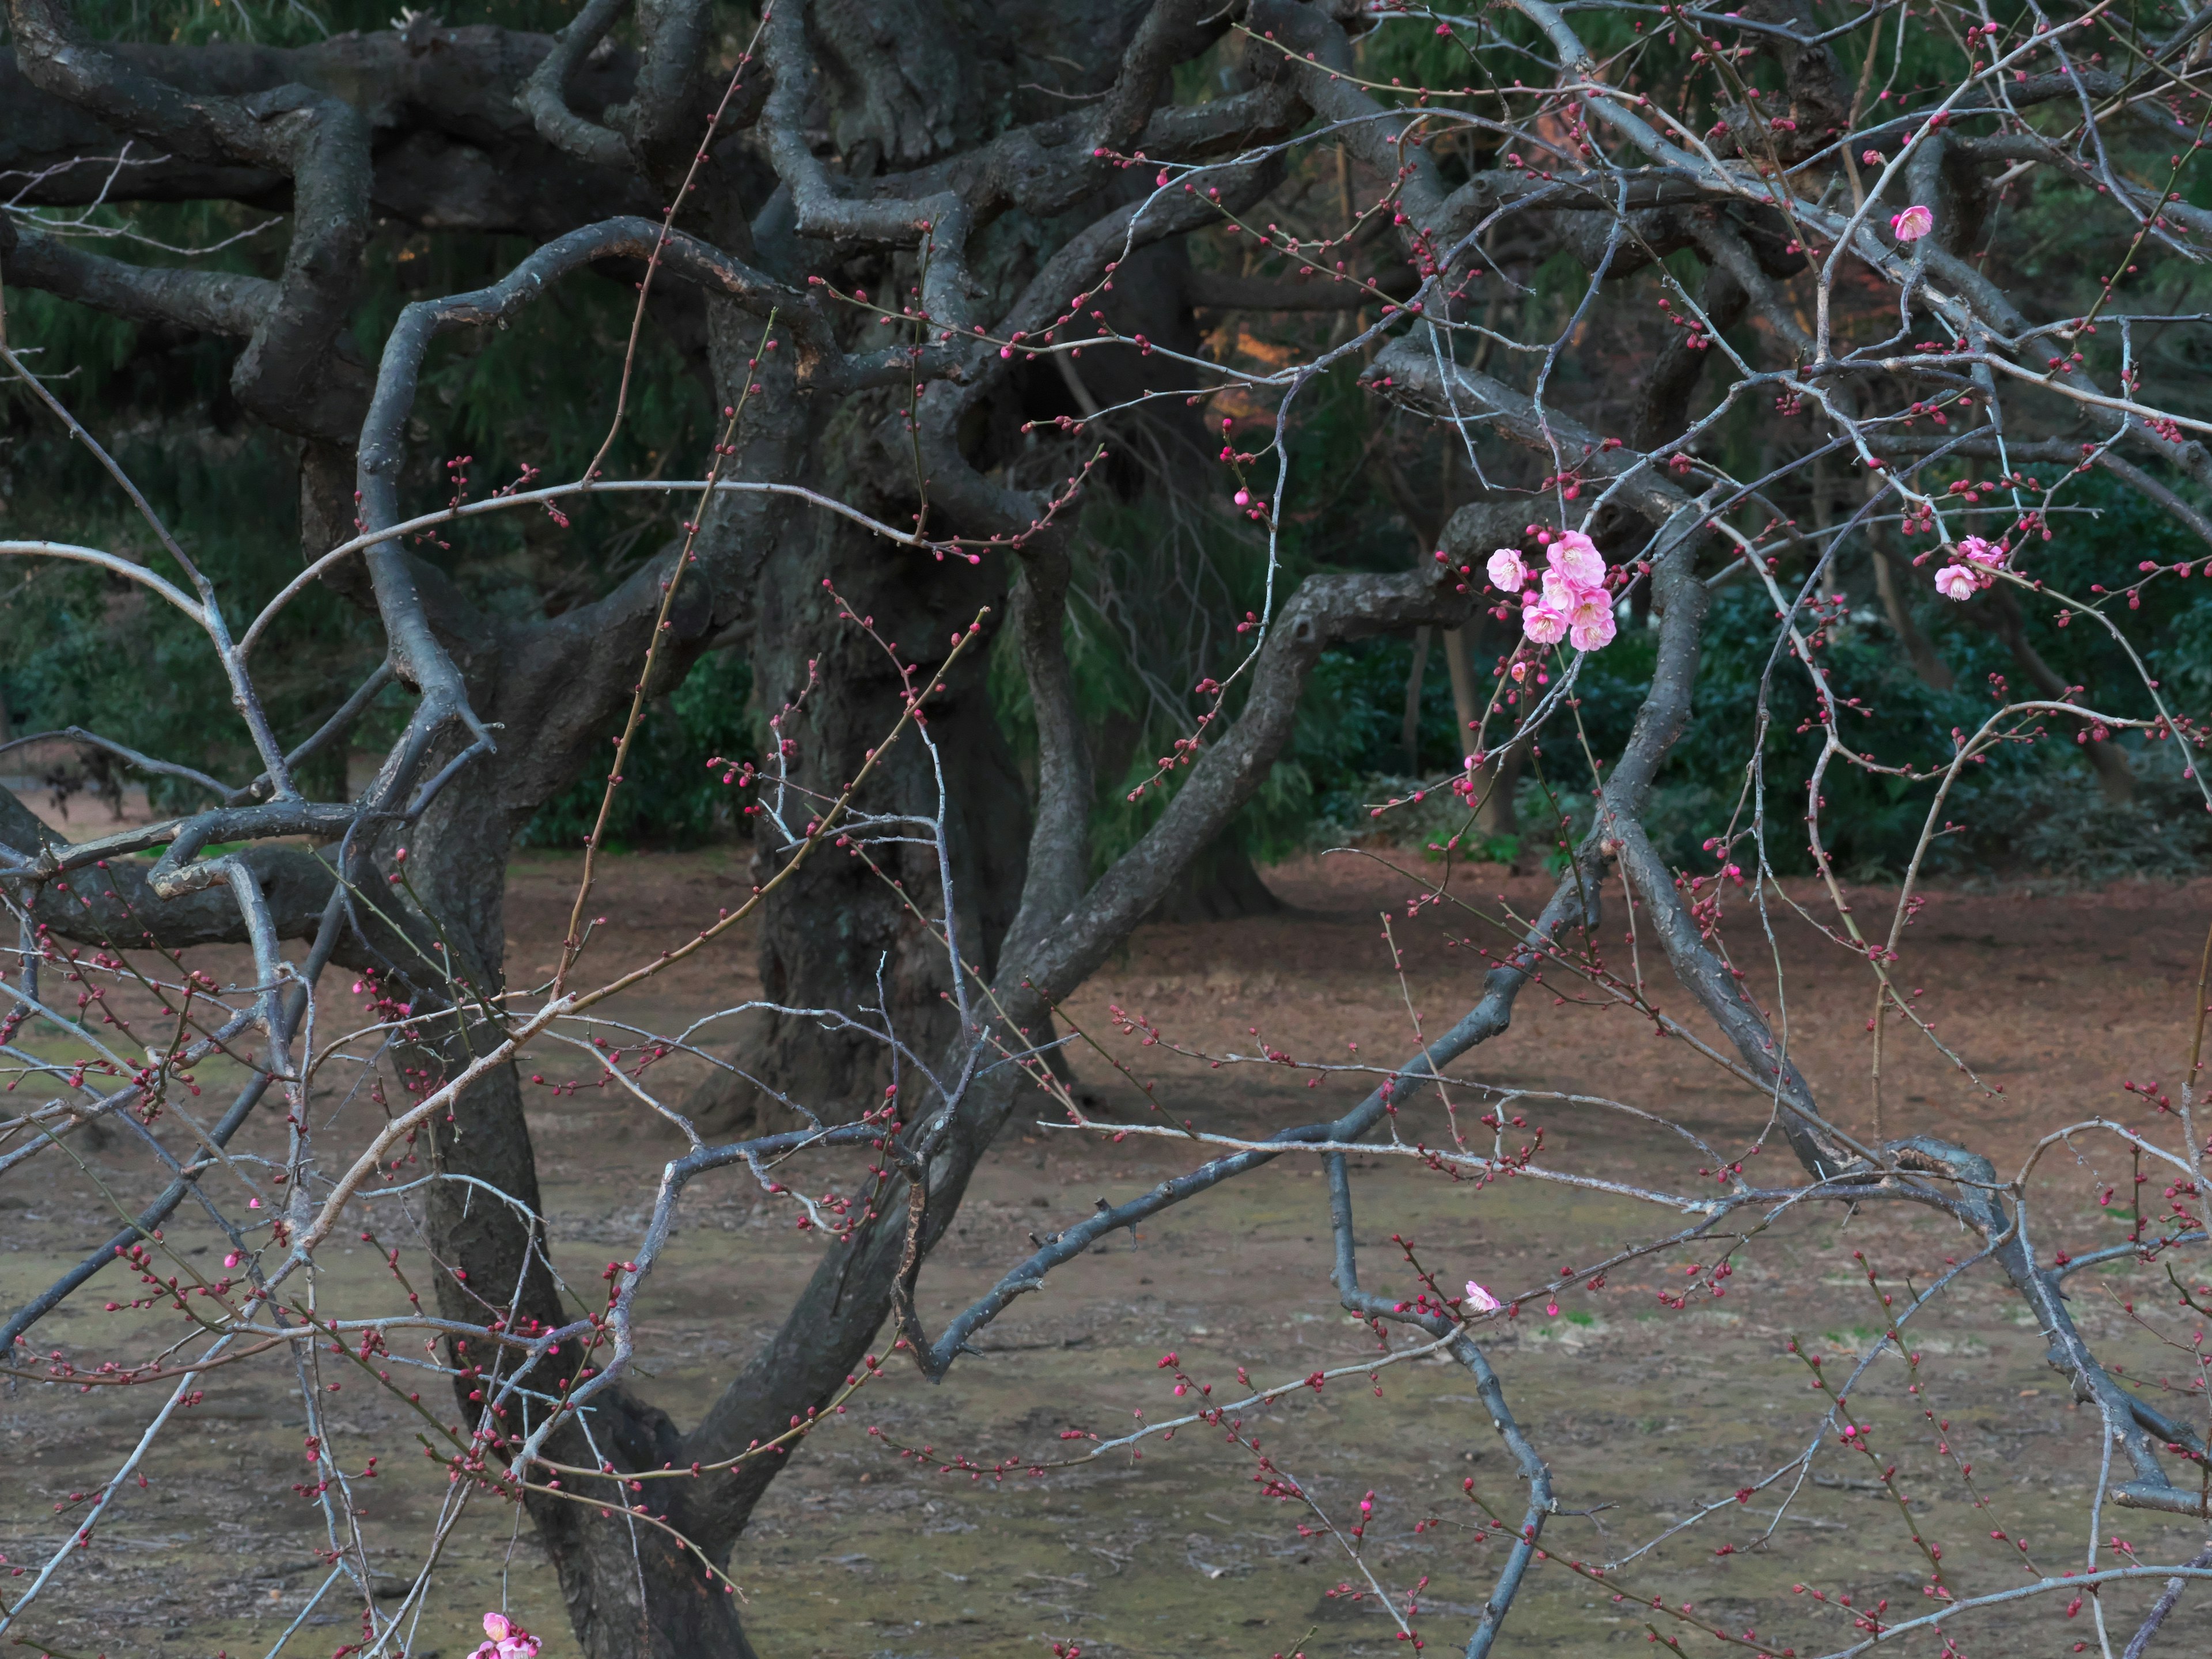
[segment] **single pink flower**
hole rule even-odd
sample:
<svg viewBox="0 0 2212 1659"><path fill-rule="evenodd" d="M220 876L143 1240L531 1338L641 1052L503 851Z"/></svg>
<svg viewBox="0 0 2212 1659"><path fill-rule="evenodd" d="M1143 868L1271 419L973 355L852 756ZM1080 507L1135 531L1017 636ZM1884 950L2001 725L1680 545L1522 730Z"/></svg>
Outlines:
<svg viewBox="0 0 2212 1659"><path fill-rule="evenodd" d="M1974 564L1992 568L2000 566L2003 562L2006 554L2002 548L1978 537L1970 536L1960 539L1958 550L1966 560Z"/></svg>
<svg viewBox="0 0 2212 1659"><path fill-rule="evenodd" d="M1612 642L1617 633L1617 626L1611 609L1601 599L1577 607L1570 620L1569 641L1577 651L1588 652L1601 649Z"/></svg>
<svg viewBox="0 0 2212 1659"><path fill-rule="evenodd" d="M1523 605L1522 621L1524 635L1531 641L1540 645L1554 645L1565 636L1570 624L1565 610L1550 602L1548 592L1543 599L1535 599L1533 589Z"/></svg>
<svg viewBox="0 0 2212 1659"><path fill-rule="evenodd" d="M1528 585L1528 570L1521 552L1514 548L1499 548L1493 551L1487 562L1486 570L1491 584L1498 589L1510 592L1517 592Z"/></svg>
<svg viewBox="0 0 2212 1659"><path fill-rule="evenodd" d="M1860 159L1863 165L1872 167L1882 164L1884 158L1879 150L1869 148L1863 151Z"/></svg>
<svg viewBox="0 0 2212 1659"><path fill-rule="evenodd" d="M1937 590L1943 597L1961 603L1970 598L1978 589L1978 584L1972 570L1965 565L1951 564L1938 572L1934 580Z"/></svg>
<svg viewBox="0 0 2212 1659"><path fill-rule="evenodd" d="M483 1625L486 1636L495 1643L507 1639L514 1628L509 1620L501 1613L495 1611L483 1614Z"/></svg>
<svg viewBox="0 0 2212 1659"><path fill-rule="evenodd" d="M1504 1305L1490 1291L1471 1279L1466 1285L1468 1304L1473 1311L1482 1313L1498 1310Z"/></svg>
<svg viewBox="0 0 2212 1659"><path fill-rule="evenodd" d="M1929 234L1934 226L1932 210L1924 204L1914 204L1892 217L1893 236L1901 243L1917 240Z"/></svg>
<svg viewBox="0 0 2212 1659"><path fill-rule="evenodd" d="M224 1268L235 1268L239 1264L240 1258L237 1252L228 1253L223 1261Z"/></svg>
<svg viewBox="0 0 2212 1659"><path fill-rule="evenodd" d="M1578 531L1566 531L1547 548L1547 557L1552 569L1560 574L1568 582L1578 588L1595 587L1604 582L1607 573L1605 561L1589 536Z"/></svg>

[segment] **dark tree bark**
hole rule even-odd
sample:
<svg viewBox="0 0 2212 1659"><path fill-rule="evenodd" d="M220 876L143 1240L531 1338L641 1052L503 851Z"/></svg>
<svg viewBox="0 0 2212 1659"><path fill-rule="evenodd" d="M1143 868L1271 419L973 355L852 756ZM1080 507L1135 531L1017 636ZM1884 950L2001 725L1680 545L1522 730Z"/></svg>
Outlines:
<svg viewBox="0 0 2212 1659"><path fill-rule="evenodd" d="M885 710L896 707L902 680L887 652L866 635L842 626L828 581L857 616L896 621L882 636L924 684L938 677L951 639L980 616L995 633L1006 605L1004 567L940 564L924 554L886 554L848 525L810 526L778 548L763 567L753 668L763 709L776 713L795 784L817 804L831 798L883 739ZM940 912L944 897L933 852L915 845L811 860L772 898L763 916L760 953L763 996L789 1007L852 1009L879 1006L904 1042L927 1054L948 1051L958 1036L945 955L921 919ZM942 776L957 854L952 908L964 957L986 977L993 971L1022 881L1029 813L1021 780L989 704L983 652L971 646L932 701L927 731L936 757L911 730L878 757L867 810L932 817ZM742 1121L779 1097L805 1102L828 1121L845 1121L882 1102L892 1061L883 1043L826 1030L818 1018L764 1013L742 1037L733 1064L770 1091L766 1097L732 1079L699 1103ZM756 855L753 880L764 885L783 859L772 849Z"/></svg>

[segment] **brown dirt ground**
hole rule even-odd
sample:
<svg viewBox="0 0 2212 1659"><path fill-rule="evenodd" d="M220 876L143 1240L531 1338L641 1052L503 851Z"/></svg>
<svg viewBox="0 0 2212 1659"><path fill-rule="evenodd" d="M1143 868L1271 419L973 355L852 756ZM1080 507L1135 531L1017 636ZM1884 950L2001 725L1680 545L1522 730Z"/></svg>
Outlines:
<svg viewBox="0 0 2212 1659"><path fill-rule="evenodd" d="M1063 1428L1113 1433L1179 1408L1157 1363L1169 1348L1221 1395L1240 1366L1275 1383L1374 1357L1374 1338L1339 1309L1328 1279L1326 1188L1311 1163L1285 1159L1094 1250L1015 1307L938 1388L892 1370L791 1461L732 1563L764 1655L1027 1655L1073 1638L1090 1654L1382 1654L1396 1633L1334 1543L1299 1534L1297 1512L1262 1493L1251 1455L1202 1430L1090 1466L976 1480L919 1470L894 1443L992 1461L1066 1456ZM1651 1595L1805 1656L1848 1646L1851 1616L1792 1590L1800 1583L1908 1618L1929 1607L1917 1528L1963 1595L2021 1582L2014 1536L2055 1571L2080 1565L2099 1447L2094 1418L2072 1407L2017 1299L1984 1271L1917 1316L1918 1395L1902 1361L1880 1360L1855 1398L1911 1502L1910 1523L1832 1443L1779 1524L1765 1497L1663 1542L1618 1576L1620 1602L1553 1563L1538 1568L1509 1621L1504 1654L1568 1654L1644 1644ZM1966 1241L1948 1223L1875 1207L1787 1215L1745 1250L1723 1300L1660 1301L1711 1248L1668 1249L1486 1337L1519 1417L1553 1467L1562 1510L1547 1540L1575 1557L1614 1555L1762 1475L1806 1443L1818 1402L1786 1340L1829 1352L1869 1346L1879 1319L1853 1255L1924 1286ZM1140 1012L1175 1042L1215 1053L1272 1045L1306 1061L1403 1053L1414 1012L1436 1030L1468 1005L1492 933L1466 913L1405 914L1410 883L1370 860L1344 856L1273 871L1285 914L1224 925L1148 927L1077 997L1071 1013L1126 1070L1079 1046L1073 1063L1104 1115L1141 1114L1138 1082L1202 1127L1256 1134L1344 1107L1364 1085L1290 1065L1212 1066L1115 1035L1108 1005ZM1887 1128L1944 1133L2014 1164L2039 1132L2098 1113L2143 1121L2124 1080L2172 1082L2185 1062L2212 884L2074 892L1937 892L1907 934L1900 968L1943 1039L2003 1095L1988 1096L1924 1043L1890 1037ZM263 1359L222 1372L25 1624L55 1654L265 1654L323 1579L289 1369ZM1463 1372L1430 1360L1288 1393L1246 1422L1334 1518L1375 1493L1367 1562L1398 1596L1425 1580L1416 1623L1428 1648L1463 1644L1504 1550L1479 1538L1463 1481L1514 1516L1519 1486ZM1519 1179L1476 1185L1379 1155L1354 1165L1366 1284L1410 1295L1396 1233L1449 1283L1474 1273L1504 1294L1683 1220L1645 1204ZM750 1352L817 1255L786 1206L727 1173L696 1184L644 1306L645 1388L688 1423ZM1472 1083L1602 1097L1667 1113L1733 1152L1758 1130L1760 1103L1689 1049L1562 985L1523 998L1514 1028L1459 1068ZM995 1279L1041 1233L1194 1162L1176 1141L1097 1139L1018 1125L995 1150L923 1284L925 1316L937 1320ZM0 1595L66 1535L58 1506L105 1477L154 1412L144 1391L0 1391ZM628 1254L672 1139L631 1103L588 1090L532 1114L558 1260L588 1291L604 1262ZM500 1603L571 1652L550 1570L526 1524L480 1500L456 1528L411 1653L460 1659L481 1609ZM1870 994L1864 969L1799 921L1778 921L1794 1051L1838 1118L1865 1129ZM0 1185L0 1304L15 1305L111 1222L100 1183L134 1200L147 1181L118 1144ZM442 1486L398 1407L350 1382L329 1400L344 1467L383 1458L366 1506L380 1565L411 1573ZM743 888L739 855L628 856L606 871L597 958L616 964L657 953ZM1548 1165L1688 1194L1711 1188L1684 1143L1594 1106L1523 1098ZM2087 1138L2043 1164L2039 1249L2079 1251L2120 1237L2130 1164ZM34 1337L80 1358L142 1358L174 1335L159 1315L100 1310L129 1287L112 1268ZM657 981L617 1014L665 1030L753 988L748 942L734 937ZM512 872L513 977L535 978L563 923L576 860L531 854ZM1960 1628L1965 1653L2008 1656L2096 1650L2091 1613L2045 1600ZM2130 1373L2185 1380L2189 1364L2130 1321L2094 1273L2072 1281L2077 1316ZM2193 1553L2203 1524L2107 1507L2102 1528L2156 1561ZM397 1298L368 1250L325 1257L321 1304L387 1308ZM1459 884L1484 909L1535 910L1543 884L1485 868ZM336 1595L308 1616L292 1651L328 1653L360 1629ZM2212 1632L2212 1594L2191 1592L2157 1652L2203 1652ZM180 1260L208 1266L205 1223L181 1213L167 1238ZM2116 1653L2155 1585L2107 1597ZM1738 900L1729 936L1757 986L1771 984ZM1684 995L1646 951L1653 1000L1696 1026ZM1936 1451L1931 1409L1989 1512ZM1437 1111L1407 1111L1407 1138L1442 1139ZM1389 909L1405 966L1395 978L1377 916ZM1891 895L1866 890L1853 902L1885 924ZM331 1103L340 1140L366 1106ZM1690 1653L1724 1650L1662 1620ZM240 1139L274 1150L265 1122Z"/></svg>

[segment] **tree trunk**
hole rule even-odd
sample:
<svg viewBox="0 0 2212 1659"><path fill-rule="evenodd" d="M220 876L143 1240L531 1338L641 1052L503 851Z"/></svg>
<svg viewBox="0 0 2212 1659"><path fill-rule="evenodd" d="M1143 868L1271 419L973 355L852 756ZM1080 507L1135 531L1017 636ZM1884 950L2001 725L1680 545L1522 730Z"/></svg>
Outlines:
<svg viewBox="0 0 2212 1659"><path fill-rule="evenodd" d="M993 627L1006 607L1003 573L888 550L831 520L832 528L796 538L769 556L753 660L757 681L798 785L786 817L795 833L857 773L896 723L902 688L898 672L878 641L840 617L824 575L859 617L900 619L884 635L924 684L945 659L947 641L988 606ZM765 905L759 943L763 999L793 1008L876 1009L915 1053L944 1053L955 1034L946 950L936 935L946 904L934 850L911 843L824 851L811 858ZM936 816L940 773L927 744L940 755L946 837L952 849L951 913L961 959L988 977L1021 885L1028 815L1024 789L988 702L986 649L970 643L929 708L926 732L910 729L881 755L854 811ZM762 1085L834 1121L880 1102L891 1073L884 1043L836 1031L801 1013L768 1013L742 1036L737 1064ZM781 861L773 827L759 825L753 881L763 884Z"/></svg>
<svg viewBox="0 0 2212 1659"><path fill-rule="evenodd" d="M1265 883L1234 830L1217 838L1184 868L1148 920L1179 923L1215 921L1279 913L1285 907Z"/></svg>
<svg viewBox="0 0 2212 1659"><path fill-rule="evenodd" d="M517 1067L511 1064L490 1071L461 1095L450 1115L433 1118L429 1163L445 1177L426 1188L438 1310L447 1319L485 1325L501 1319L526 1333L567 1322L582 1310L563 1306L549 1257L534 1156ZM525 1503L554 1562L574 1630L588 1659L753 1659L732 1598L663 1529L617 1510L532 1492ZM495 998L502 989L504 864L514 828L500 790L453 787L444 792L409 838L410 881L459 960L452 968L472 989ZM571 1421L549 1436L545 1455L571 1466L655 1469L676 1459L683 1440L665 1413L619 1387L593 1397L587 1429ZM473 1353L459 1340L447 1344L461 1439L478 1433L489 1389L471 1366L500 1371L496 1352ZM457 1072L499 1037L491 1026L471 1019L459 1034L418 1048L420 1087ZM487 1468L497 1470L506 1442L524 1437L533 1424L520 1405L496 1423L483 1448ZM572 1351L530 1381L539 1389L577 1375L584 1356ZM664 1483L626 1496L665 1516L677 1489Z"/></svg>
<svg viewBox="0 0 2212 1659"><path fill-rule="evenodd" d="M1425 667L1431 645L1432 630L1425 625L1415 630L1411 663L1406 690L1402 738L1407 774L1418 775L1420 769L1419 750L1419 726Z"/></svg>

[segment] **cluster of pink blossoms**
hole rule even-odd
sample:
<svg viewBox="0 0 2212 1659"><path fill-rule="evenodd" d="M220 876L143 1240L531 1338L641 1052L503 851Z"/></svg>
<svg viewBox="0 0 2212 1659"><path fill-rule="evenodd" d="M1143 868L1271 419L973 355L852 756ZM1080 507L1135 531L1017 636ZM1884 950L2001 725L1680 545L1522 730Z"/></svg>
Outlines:
<svg viewBox="0 0 2212 1659"><path fill-rule="evenodd" d="M483 1616L483 1627L488 1639L471 1653L469 1659L536 1659L540 1650L540 1640L499 1613L490 1612Z"/></svg>
<svg viewBox="0 0 2212 1659"><path fill-rule="evenodd" d="M1533 643L1553 646L1565 637L1578 651L1595 651L1612 642L1617 632L1605 561L1588 535L1571 529L1554 537L1547 532L1537 532L1539 542L1547 542L1547 568L1533 575L1518 549L1501 548L1492 553L1486 566L1490 582L1502 592L1520 593L1523 635Z"/></svg>
<svg viewBox="0 0 2212 1659"><path fill-rule="evenodd" d="M1958 561L1946 565L1933 579L1939 593L1954 601L1962 602L1984 587L1989 586L1994 579L1990 573L2003 563L2007 551L2001 544L1993 544L1982 538L1969 536L1959 542L1954 557Z"/></svg>

